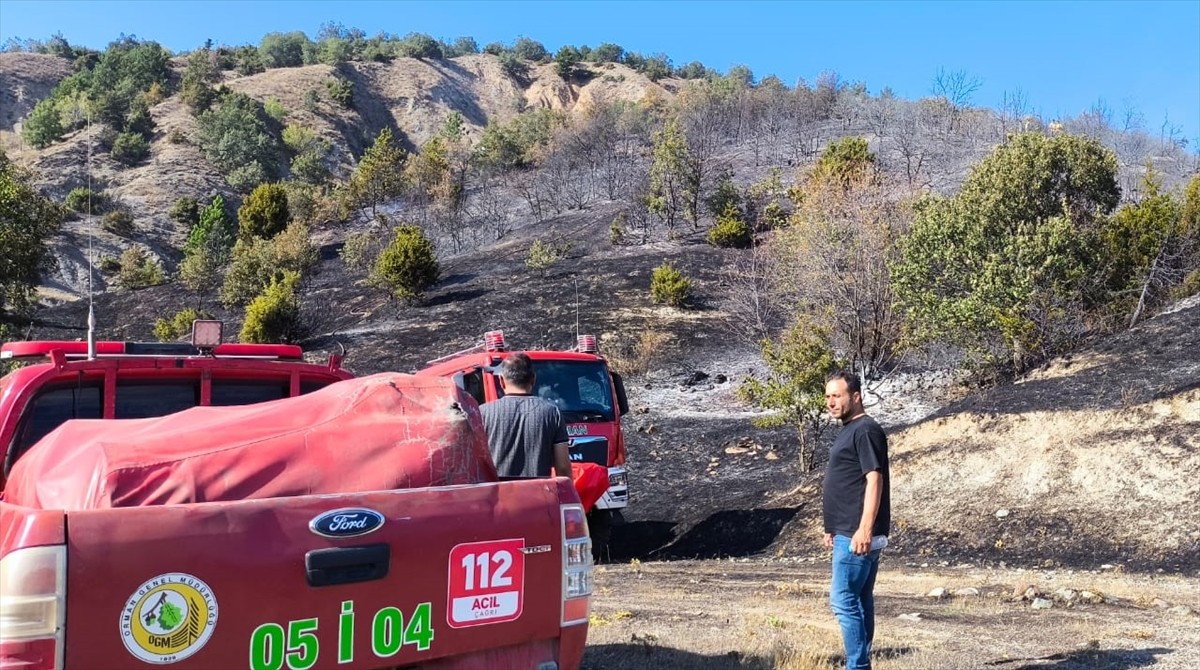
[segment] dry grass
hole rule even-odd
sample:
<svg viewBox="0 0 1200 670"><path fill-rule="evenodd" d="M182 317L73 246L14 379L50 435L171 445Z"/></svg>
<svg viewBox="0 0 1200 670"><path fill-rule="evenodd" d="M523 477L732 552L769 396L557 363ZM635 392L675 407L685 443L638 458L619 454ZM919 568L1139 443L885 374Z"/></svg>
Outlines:
<svg viewBox="0 0 1200 670"><path fill-rule="evenodd" d="M646 329L635 335L630 342L624 342L618 337L604 343L604 354L611 367L619 373L627 376L642 375L657 365L664 355L671 336L664 332L651 329Z"/></svg>
<svg viewBox="0 0 1200 670"><path fill-rule="evenodd" d="M1200 604L1195 579L1106 574L1071 575L966 569L937 571L907 570L891 563L881 573L877 591L876 670L961 670L986 667L1021 670L1045 667L1057 670L1127 670L1145 667L1182 670L1200 667L1200 617L1139 606L1131 599L1119 604L1031 610L1028 603L1008 597L1014 589L1028 584L1047 594L1069 584L1090 584L1109 593L1140 593L1197 608ZM826 565L749 561L698 561L598 567L593 620L584 670L650 668L701 670L834 670L841 667L841 638L825 597L828 575ZM977 587L982 595L934 600L923 595L937 585L952 590Z"/></svg>

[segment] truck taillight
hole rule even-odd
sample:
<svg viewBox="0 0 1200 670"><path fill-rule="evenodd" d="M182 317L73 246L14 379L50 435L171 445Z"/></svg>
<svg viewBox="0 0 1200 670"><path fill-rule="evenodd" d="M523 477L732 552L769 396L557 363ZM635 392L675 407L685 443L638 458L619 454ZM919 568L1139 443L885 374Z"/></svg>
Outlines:
<svg viewBox="0 0 1200 670"><path fill-rule="evenodd" d="M563 536L563 592L562 626L587 623L590 607L590 596L592 592L592 582L593 564L590 538L585 513L581 504L561 505Z"/></svg>
<svg viewBox="0 0 1200 670"><path fill-rule="evenodd" d="M58 545L18 549L0 558L0 670L60 670L63 666L65 608L66 546Z"/></svg>

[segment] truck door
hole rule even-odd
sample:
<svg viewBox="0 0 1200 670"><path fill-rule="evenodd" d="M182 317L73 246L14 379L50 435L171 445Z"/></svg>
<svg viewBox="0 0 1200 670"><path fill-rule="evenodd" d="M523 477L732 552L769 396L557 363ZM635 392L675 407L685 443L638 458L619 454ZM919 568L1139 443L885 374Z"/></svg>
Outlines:
<svg viewBox="0 0 1200 670"><path fill-rule="evenodd" d="M541 479L455 487L68 512L66 667L72 670L148 667L165 663L181 670L223 668L257 670L403 667L437 658L558 637L562 610L563 522L554 480Z"/></svg>

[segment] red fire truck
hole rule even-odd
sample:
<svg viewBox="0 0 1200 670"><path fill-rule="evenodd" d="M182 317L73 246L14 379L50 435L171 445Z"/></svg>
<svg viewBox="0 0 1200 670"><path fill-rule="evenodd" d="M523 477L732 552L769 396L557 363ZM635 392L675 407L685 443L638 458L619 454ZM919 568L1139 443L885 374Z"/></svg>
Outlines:
<svg viewBox="0 0 1200 670"><path fill-rule="evenodd" d="M0 346L0 358L26 363L0 379L0 446L9 481L0 480L0 670L101 670L169 664L182 670L222 668L338 670L524 668L530 670L572 670L580 666L587 634L592 574L591 544L580 496L565 477L497 482L477 406L449 379L385 373L354 380L334 356L326 364L306 363L297 346L220 344L219 327L215 340L194 344L21 342Z"/></svg>
<svg viewBox="0 0 1200 670"><path fill-rule="evenodd" d="M629 492L626 465L626 447L620 421L629 410L622 377L610 369L605 359L599 355L596 338L591 335L580 335L576 346L568 350L526 350L534 365L537 379L536 394L555 403L563 416L571 445L571 461L596 463L609 469L609 489L593 508L588 517L594 549L599 553L607 543L614 516L628 505ZM450 377L481 404L499 399L503 394L498 379L498 364L513 351L506 346L503 332L496 330L485 333L482 344L434 360L415 374Z"/></svg>

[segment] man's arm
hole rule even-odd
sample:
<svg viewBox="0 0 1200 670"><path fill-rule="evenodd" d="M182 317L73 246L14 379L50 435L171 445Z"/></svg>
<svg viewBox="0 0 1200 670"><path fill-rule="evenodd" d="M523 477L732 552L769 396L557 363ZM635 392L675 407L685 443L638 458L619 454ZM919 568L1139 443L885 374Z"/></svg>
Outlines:
<svg viewBox="0 0 1200 670"><path fill-rule="evenodd" d="M569 455L569 442L555 442L553 446L553 453L554 467L556 475L570 478L572 476Z"/></svg>
<svg viewBox="0 0 1200 670"><path fill-rule="evenodd" d="M879 470L866 473L866 488L864 498L863 511L859 527L851 540L851 550L854 554L863 555L869 553L872 537L872 531L881 502L882 492L882 476Z"/></svg>

